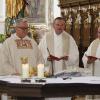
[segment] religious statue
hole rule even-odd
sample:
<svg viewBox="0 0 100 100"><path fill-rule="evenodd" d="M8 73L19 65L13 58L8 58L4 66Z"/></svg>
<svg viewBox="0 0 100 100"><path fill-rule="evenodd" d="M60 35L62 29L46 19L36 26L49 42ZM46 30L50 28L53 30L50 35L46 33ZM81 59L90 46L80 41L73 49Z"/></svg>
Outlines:
<svg viewBox="0 0 100 100"><path fill-rule="evenodd" d="M84 21L84 27L88 27L89 24L91 24L91 16L89 12L87 12L87 17Z"/></svg>
<svg viewBox="0 0 100 100"><path fill-rule="evenodd" d="M73 27L73 35L75 40L77 44L78 45L79 45L80 39L80 34L81 22L81 17L80 13L78 13L75 18L74 24Z"/></svg>
<svg viewBox="0 0 100 100"><path fill-rule="evenodd" d="M96 11L95 11L93 15L94 16L93 25L94 29L93 27L93 38L94 40L97 36L97 33L96 35L99 25L100 27L100 12Z"/></svg>
<svg viewBox="0 0 100 100"><path fill-rule="evenodd" d="M72 17L70 13L66 22L66 30L69 34L71 31L72 19Z"/></svg>
<svg viewBox="0 0 100 100"><path fill-rule="evenodd" d="M90 36L91 32L91 24L92 18L90 14L90 12L86 12L86 16L84 17L86 17L83 21L83 41L84 41L83 45L84 47L88 47L90 43L90 40L91 36L90 38L91 34Z"/></svg>
<svg viewBox="0 0 100 100"><path fill-rule="evenodd" d="M96 27L100 26L100 11L98 14L98 17L94 20L95 26Z"/></svg>
<svg viewBox="0 0 100 100"><path fill-rule="evenodd" d="M78 13L75 21L76 26L77 28L79 24L80 26L81 23L81 17L80 13ZM77 25L77 24L78 24L78 25Z"/></svg>

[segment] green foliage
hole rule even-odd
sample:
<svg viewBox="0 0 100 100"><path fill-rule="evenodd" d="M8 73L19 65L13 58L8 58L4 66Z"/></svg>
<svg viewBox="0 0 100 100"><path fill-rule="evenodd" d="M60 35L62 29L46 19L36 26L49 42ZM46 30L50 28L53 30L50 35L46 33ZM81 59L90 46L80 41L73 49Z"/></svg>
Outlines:
<svg viewBox="0 0 100 100"><path fill-rule="evenodd" d="M0 34L0 43L4 43L2 42L6 39L6 35L4 34Z"/></svg>

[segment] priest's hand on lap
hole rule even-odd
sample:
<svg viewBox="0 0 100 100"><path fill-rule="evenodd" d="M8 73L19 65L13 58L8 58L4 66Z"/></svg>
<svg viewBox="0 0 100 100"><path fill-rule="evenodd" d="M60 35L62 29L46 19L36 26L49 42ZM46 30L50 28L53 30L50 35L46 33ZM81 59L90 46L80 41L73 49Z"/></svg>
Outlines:
<svg viewBox="0 0 100 100"><path fill-rule="evenodd" d="M68 56L64 56L59 58L52 55L51 54L48 58L49 61L53 61L56 60L54 61L64 60L68 60Z"/></svg>

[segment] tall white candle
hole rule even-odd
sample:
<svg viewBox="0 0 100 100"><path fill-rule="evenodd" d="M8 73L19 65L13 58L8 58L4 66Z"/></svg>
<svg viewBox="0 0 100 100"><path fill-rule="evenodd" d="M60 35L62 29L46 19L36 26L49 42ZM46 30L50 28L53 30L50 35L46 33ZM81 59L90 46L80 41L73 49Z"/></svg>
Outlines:
<svg viewBox="0 0 100 100"><path fill-rule="evenodd" d="M37 67L37 74L38 78L43 78L44 76L44 64L39 64Z"/></svg>
<svg viewBox="0 0 100 100"><path fill-rule="evenodd" d="M29 64L27 62L26 64L22 64L22 78L29 78Z"/></svg>
<svg viewBox="0 0 100 100"><path fill-rule="evenodd" d="M21 61L22 65L21 68L22 66L22 78L29 78L29 71L30 69L29 68L28 57L21 57Z"/></svg>

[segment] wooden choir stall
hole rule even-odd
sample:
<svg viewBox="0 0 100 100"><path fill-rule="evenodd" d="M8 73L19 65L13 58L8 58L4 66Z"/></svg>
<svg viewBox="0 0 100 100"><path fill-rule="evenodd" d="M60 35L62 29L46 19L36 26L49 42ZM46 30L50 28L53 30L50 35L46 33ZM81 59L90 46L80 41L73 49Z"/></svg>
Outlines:
<svg viewBox="0 0 100 100"><path fill-rule="evenodd" d="M92 41L96 38L97 29L100 24L100 0L59 0L59 6L61 9L61 14L66 20L66 28L65 30L74 37L75 40L79 48L80 56L80 67L83 67L82 60L81 60L84 53L87 49L87 48Z"/></svg>

